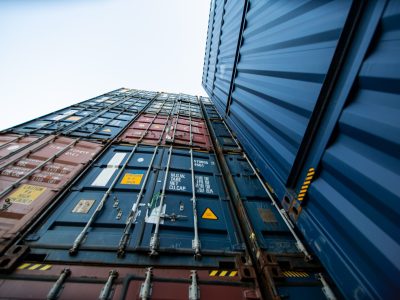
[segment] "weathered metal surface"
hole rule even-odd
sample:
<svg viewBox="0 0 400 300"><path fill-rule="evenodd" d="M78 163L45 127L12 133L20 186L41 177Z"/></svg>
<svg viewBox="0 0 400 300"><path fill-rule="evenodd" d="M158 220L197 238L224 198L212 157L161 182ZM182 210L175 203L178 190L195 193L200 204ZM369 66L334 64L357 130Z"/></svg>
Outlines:
<svg viewBox="0 0 400 300"><path fill-rule="evenodd" d="M61 201L57 209L24 240L34 254L45 253L48 260L79 262L105 262L119 264L144 264L209 266L218 264L221 260L231 261L244 252L241 236L237 226L237 221L231 210L231 205L225 193L221 176L213 154L183 149L139 145L135 146L111 146L105 153ZM196 252L192 242L197 240L202 259L197 261L193 256ZM155 254L149 258L148 253Z"/></svg>
<svg viewBox="0 0 400 300"><path fill-rule="evenodd" d="M168 116L161 114L151 114L147 113L142 115L123 133L119 139L120 142L134 144L139 142L152 145L166 145L166 144L185 147L191 147L195 149L212 150L212 145L204 119L192 118L185 116Z"/></svg>
<svg viewBox="0 0 400 300"><path fill-rule="evenodd" d="M236 268L204 269L178 269L166 268L162 269L154 268L122 268L81 265L57 265L36 263L27 261L20 264L18 269L7 277L0 275L0 299L49 299L49 295L54 299L107 299L112 300L135 299L220 299L249 300L261 299L260 291L254 278L245 275L242 270Z"/></svg>
<svg viewBox="0 0 400 300"><path fill-rule="evenodd" d="M33 120L14 127L8 130L16 133L25 134L63 134L67 136L82 137L87 139L110 140L120 133L125 127L150 101L149 97L143 98L136 96L140 92L135 92L133 97L126 94L120 95L109 95L89 100L83 102Z"/></svg>
<svg viewBox="0 0 400 300"><path fill-rule="evenodd" d="M247 153L263 176L270 189L282 203L311 247L345 296L363 299L393 298L398 292L398 278L400 274L400 246L397 203L400 199L399 182L399 105L399 43L400 13L398 1L336 1L284 2L249 1L249 6L238 42L239 51L236 62L231 66L235 71L230 83L215 84L215 75L209 70L222 70L224 62L217 59L212 61L209 54L223 48L223 41L212 44L205 59L208 65L204 72L203 85ZM227 0L213 3L213 7L224 6L223 18L235 10L228 11ZM215 15L209 22L215 25Z"/></svg>
<svg viewBox="0 0 400 300"><path fill-rule="evenodd" d="M6 133L2 133L4 134L0 134L0 162L6 158L30 146L39 140L45 138L42 136L29 135Z"/></svg>
<svg viewBox="0 0 400 300"><path fill-rule="evenodd" d="M0 168L0 250L4 249L14 237L22 233L25 228L30 224L53 199L58 192L69 182L75 178L86 164L91 161L96 154L102 149L102 145L70 138L62 137L49 136L44 139L1 161Z"/></svg>

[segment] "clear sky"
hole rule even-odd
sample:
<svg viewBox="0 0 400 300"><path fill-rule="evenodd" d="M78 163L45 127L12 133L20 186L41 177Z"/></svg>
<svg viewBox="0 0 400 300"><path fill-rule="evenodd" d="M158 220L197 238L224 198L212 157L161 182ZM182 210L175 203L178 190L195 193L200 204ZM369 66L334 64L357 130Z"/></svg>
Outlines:
<svg viewBox="0 0 400 300"><path fill-rule="evenodd" d="M206 0L33 0L0 0L0 129L4 129L75 103L121 87L205 95L201 81L210 2Z"/></svg>

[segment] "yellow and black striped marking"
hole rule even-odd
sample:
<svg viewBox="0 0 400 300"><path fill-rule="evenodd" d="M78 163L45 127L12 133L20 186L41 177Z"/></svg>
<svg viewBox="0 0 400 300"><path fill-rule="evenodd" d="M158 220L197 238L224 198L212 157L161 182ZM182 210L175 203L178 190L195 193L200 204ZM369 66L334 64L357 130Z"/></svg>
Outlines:
<svg viewBox="0 0 400 300"><path fill-rule="evenodd" d="M233 277L238 276L238 271L236 270L212 270L209 272L209 276L214 277Z"/></svg>
<svg viewBox="0 0 400 300"><path fill-rule="evenodd" d="M40 264L24 263L18 267L18 269L23 270L36 270L45 271L51 269L52 265L44 264Z"/></svg>
<svg viewBox="0 0 400 300"><path fill-rule="evenodd" d="M305 272L291 271L285 271L283 272L282 272L285 277L296 278L304 278L309 277L309 274Z"/></svg>
<svg viewBox="0 0 400 300"><path fill-rule="evenodd" d="M310 168L307 174L307 176L304 181L300 191L298 195L298 200L301 201L303 200L305 196L311 182L313 178L315 173L315 169L314 168Z"/></svg>

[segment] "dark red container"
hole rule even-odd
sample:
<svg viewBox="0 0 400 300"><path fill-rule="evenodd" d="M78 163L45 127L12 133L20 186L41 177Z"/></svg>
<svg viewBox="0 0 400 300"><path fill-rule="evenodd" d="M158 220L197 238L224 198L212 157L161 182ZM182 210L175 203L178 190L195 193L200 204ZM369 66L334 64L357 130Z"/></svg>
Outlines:
<svg viewBox="0 0 400 300"><path fill-rule="evenodd" d="M119 142L132 144L139 143L154 145L160 144L161 145L172 144L176 146L189 147L198 150L212 150L212 143L204 120L197 118L191 118L184 116L170 116L150 114L143 114L121 135Z"/></svg>
<svg viewBox="0 0 400 300"><path fill-rule="evenodd" d="M32 143L27 147L20 147L21 151L15 150L12 155L4 156L0 163L0 254L7 245L29 225L31 221L37 217L46 206L50 204L59 191L78 175L84 166L104 147L100 144L64 137L49 136L36 143ZM32 138L26 137L28 141Z"/></svg>
<svg viewBox="0 0 400 300"><path fill-rule="evenodd" d="M5 276L0 274L0 299L64 299L68 300L91 299L164 299L176 300L181 299L188 299L190 294L194 299L227 299L233 300L252 299L262 299L254 278L246 276L239 270L211 270L167 269L125 268L87 266L77 266L53 265L27 262L22 264L12 274Z"/></svg>
<svg viewBox="0 0 400 300"><path fill-rule="evenodd" d="M18 134L6 133L0 135L0 164L2 159L12 154L13 153L17 152L24 148L28 147L32 144L39 140L42 137L31 135L24 135Z"/></svg>

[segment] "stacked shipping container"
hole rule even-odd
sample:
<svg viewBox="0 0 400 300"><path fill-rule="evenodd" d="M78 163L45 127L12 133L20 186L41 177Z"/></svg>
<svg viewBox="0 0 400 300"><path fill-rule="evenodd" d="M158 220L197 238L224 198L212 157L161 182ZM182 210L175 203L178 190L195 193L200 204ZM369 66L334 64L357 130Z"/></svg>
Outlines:
<svg viewBox="0 0 400 300"><path fill-rule="evenodd" d="M360 299L394 298L398 291L399 247L396 201L400 198L397 184L399 165L398 152L398 63L397 56L400 8L395 1L359 2L343 1L279 2L214 0L211 4L202 84L212 99L188 95L119 89L3 131L0 138L0 299L96 299L220 299L311 299L343 297Z"/></svg>
<svg viewBox="0 0 400 300"><path fill-rule="evenodd" d="M266 290L266 297L272 299L315 299L334 298L338 291L331 287L330 281L322 267L307 249L297 231L283 213L278 205L261 179L257 171L228 127L208 98L201 97L201 100L212 138L215 144L215 150L225 178L230 197L235 207L252 261L261 282Z"/></svg>
<svg viewBox="0 0 400 300"><path fill-rule="evenodd" d="M120 89L6 130L1 136L1 227L2 231L0 269L6 275L0 275L0 298L121 299L135 298L148 299L212 299L216 298L243 299L281 298L296 299L322 298L333 295L328 276L316 261L308 262L310 256L297 232L290 227L239 144L209 99L195 96ZM125 122L115 123L124 114Z"/></svg>
<svg viewBox="0 0 400 300"><path fill-rule="evenodd" d="M181 94L172 94L120 89L6 130L1 136L1 165L2 209L0 213L2 233L0 267L4 274L0 284L0 298L101 299L148 298L181 299L215 298L227 295L233 299L260 299L261 293L232 204L227 193L198 97Z"/></svg>
<svg viewBox="0 0 400 300"><path fill-rule="evenodd" d="M392 299L398 297L400 268L399 210L397 204L400 199L399 178L400 162L398 153L400 132L399 113L399 74L400 9L398 1L308 1L214 0L211 5L203 73L203 86L221 114L233 130L267 182L270 191L283 207L293 223L302 233L343 294L348 298L363 299Z"/></svg>

